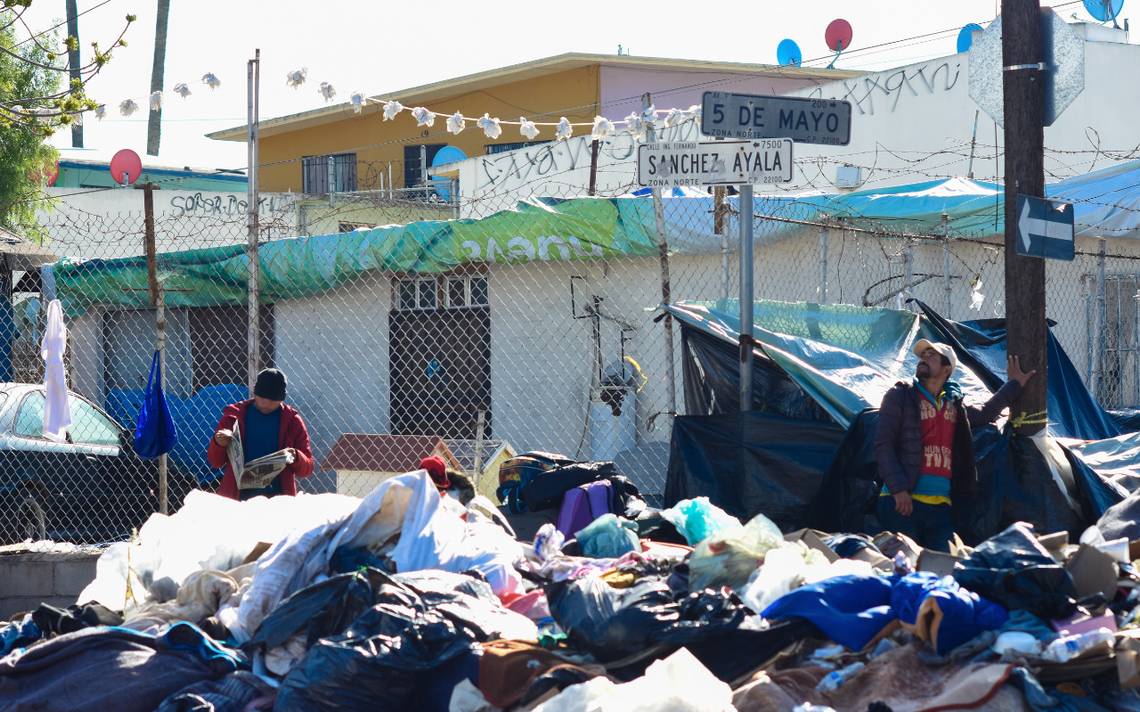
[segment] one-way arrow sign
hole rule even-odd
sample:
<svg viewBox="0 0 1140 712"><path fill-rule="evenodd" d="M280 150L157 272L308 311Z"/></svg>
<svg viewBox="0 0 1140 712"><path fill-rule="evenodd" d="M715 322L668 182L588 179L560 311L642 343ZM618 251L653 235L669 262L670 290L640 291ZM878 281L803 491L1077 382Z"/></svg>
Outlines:
<svg viewBox="0 0 1140 712"><path fill-rule="evenodd" d="M1018 239L1015 246L1016 253L1025 256L1072 261L1075 255L1074 244L1074 212L1072 204L1052 201L1042 198L1020 195L1017 199L1018 229Z"/></svg>

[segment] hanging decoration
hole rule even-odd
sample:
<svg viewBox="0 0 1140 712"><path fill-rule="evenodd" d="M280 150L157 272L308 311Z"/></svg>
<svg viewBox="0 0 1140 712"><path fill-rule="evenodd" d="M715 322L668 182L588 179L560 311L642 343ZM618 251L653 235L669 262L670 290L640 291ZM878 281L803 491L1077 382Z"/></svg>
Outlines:
<svg viewBox="0 0 1140 712"><path fill-rule="evenodd" d="M520 134L529 141L532 141L536 139L540 132L537 126L534 122L529 120L524 117L520 117L519 123L520 127Z"/></svg>
<svg viewBox="0 0 1140 712"><path fill-rule="evenodd" d="M448 132L457 135L465 129L466 124L465 119L461 113L457 111L453 115L449 116L446 122L446 128Z"/></svg>
<svg viewBox="0 0 1140 712"><path fill-rule="evenodd" d="M327 103L336 97L336 89L328 82L321 82L318 92Z"/></svg>
<svg viewBox="0 0 1140 712"><path fill-rule="evenodd" d="M561 117L555 129L555 136L557 140L568 140L573 135L573 129L572 125L566 117Z"/></svg>
<svg viewBox="0 0 1140 712"><path fill-rule="evenodd" d="M365 101L365 97L363 92L357 91L350 94L350 102L353 108L354 113L359 114L362 112Z"/></svg>
<svg viewBox="0 0 1140 712"><path fill-rule="evenodd" d="M412 116L417 122L417 126L426 127L434 127L435 114L423 107L415 107L412 111Z"/></svg>
<svg viewBox="0 0 1140 712"><path fill-rule="evenodd" d="M212 90L216 89L221 86L221 81L215 74L207 72L209 73L204 74L202 78L202 83L208 86Z"/></svg>
<svg viewBox="0 0 1140 712"><path fill-rule="evenodd" d="M392 120L406 108L398 101L394 100L389 100L384 102L383 107L383 120L386 121Z"/></svg>
<svg viewBox="0 0 1140 712"><path fill-rule="evenodd" d="M162 107L162 91L154 91L149 97L149 106L151 111L160 111Z"/></svg>
<svg viewBox="0 0 1140 712"><path fill-rule="evenodd" d="M120 114L125 117L128 117L135 113L139 108L137 103L130 99L126 99L119 104Z"/></svg>
<svg viewBox="0 0 1140 712"><path fill-rule="evenodd" d="M173 91L177 94L184 99L191 95L191 91L189 87L186 83L179 83L174 86Z"/></svg>
<svg viewBox="0 0 1140 712"><path fill-rule="evenodd" d="M308 69L304 67L287 73L287 85L295 89L304 84L307 79Z"/></svg>
<svg viewBox="0 0 1140 712"><path fill-rule="evenodd" d="M497 139L502 135L502 130L499 119L490 117L488 113L484 113L483 117L477 121L477 127L483 130L486 137L493 140Z"/></svg>
<svg viewBox="0 0 1140 712"><path fill-rule="evenodd" d="M94 111L96 119L101 120L105 118L106 112L106 104L99 104Z"/></svg>
<svg viewBox="0 0 1140 712"><path fill-rule="evenodd" d="M592 140L601 141L611 136L615 133L615 127L612 121L602 116L596 116L591 133Z"/></svg>

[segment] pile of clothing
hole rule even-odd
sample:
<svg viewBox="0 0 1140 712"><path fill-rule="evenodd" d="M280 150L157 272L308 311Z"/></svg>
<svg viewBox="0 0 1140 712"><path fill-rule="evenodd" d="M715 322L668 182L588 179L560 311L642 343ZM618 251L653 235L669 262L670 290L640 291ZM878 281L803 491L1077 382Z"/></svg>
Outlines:
<svg viewBox="0 0 1140 712"><path fill-rule="evenodd" d="M0 628L0 709L230 710L445 710L451 712L613 710L723 710L1140 709L1140 579L1131 562L1140 551L1119 529L1137 518L1117 510L1072 544L1067 534L1043 535L1020 523L974 548L956 545L949 555L925 551L904 536L781 531L762 515L743 523L699 497L660 511L648 506L609 463L558 463L506 482L503 510L481 496L452 497L424 470L389 478L363 499L330 494L234 501L195 491L176 515L154 515L132 541L113 545L99 558L97 576L70 609L42 607ZM539 525L520 539L513 525L523 517Z"/></svg>

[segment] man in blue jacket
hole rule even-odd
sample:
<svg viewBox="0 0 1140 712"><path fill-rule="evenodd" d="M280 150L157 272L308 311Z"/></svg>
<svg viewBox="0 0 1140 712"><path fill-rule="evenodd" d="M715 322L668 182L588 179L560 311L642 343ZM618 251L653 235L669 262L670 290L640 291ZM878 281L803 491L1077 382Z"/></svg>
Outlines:
<svg viewBox="0 0 1140 712"><path fill-rule="evenodd" d="M1010 357L1008 364L1009 380L981 407L964 404L960 386L950 378L958 364L952 346L920 339L913 349L919 360L912 382L899 382L884 396L880 409L875 445L879 475L884 485L875 510L884 529L908 535L925 548L947 552L954 533L953 502L968 501L977 492L977 472L971 429L993 422L1009 406L1036 371L1022 372L1018 356Z"/></svg>

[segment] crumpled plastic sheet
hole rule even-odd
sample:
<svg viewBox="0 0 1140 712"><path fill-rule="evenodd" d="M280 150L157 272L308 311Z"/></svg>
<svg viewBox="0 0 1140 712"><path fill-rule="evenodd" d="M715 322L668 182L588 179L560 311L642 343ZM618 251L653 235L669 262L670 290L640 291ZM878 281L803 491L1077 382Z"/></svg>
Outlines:
<svg viewBox="0 0 1140 712"><path fill-rule="evenodd" d="M831 564L820 554L797 542L768 551L762 566L754 571L740 592L741 598L750 609L759 613L784 595L801 586L845 575L871 576L875 571L869 562L842 558Z"/></svg>
<svg viewBox="0 0 1140 712"><path fill-rule="evenodd" d="M241 502L196 489L188 494L181 509L173 515L153 514L139 531L136 543L122 542L110 546L97 561L95 578L78 597L78 603L98 602L113 610L121 610L128 614L136 607L143 605L151 588L169 588L169 596L159 597L158 602L174 597L179 586L193 573L203 569L225 571L238 566L259 542L275 542L296 529L306 530L323 523L341 520L359 506L359 498L335 494L301 495L294 497L257 498ZM128 568L133 599L128 601Z"/></svg>
<svg viewBox="0 0 1140 712"><path fill-rule="evenodd" d="M757 568L764 562L766 554L786 544L778 527L762 514L758 514L744 526L725 526L696 545L689 559L690 590L697 591L712 587L726 586L737 588L743 585Z"/></svg>
<svg viewBox="0 0 1140 712"><path fill-rule="evenodd" d="M654 712L668 709L672 712L730 712L735 709L732 704L732 690L727 684L719 680L688 650L682 648L674 654L649 666L644 676L624 684L615 684L605 677L597 677L585 683L571 686L552 699L538 706L535 712L579 712L583 710L594 712Z"/></svg>
<svg viewBox="0 0 1140 712"><path fill-rule="evenodd" d="M306 531L297 530L278 542L259 559L250 589L242 598L236 622L231 631L240 642L248 640L268 614L287 596L314 582L326 570L336 550L342 546L376 548L388 545L398 535L398 541L388 555L400 572L435 568L456 573L474 570L486 577L496 595L519 591L523 582L512 564L523 557L521 546L497 525L449 498L441 498L426 471L422 470L386 479L364 498L346 520L326 523Z"/></svg>

